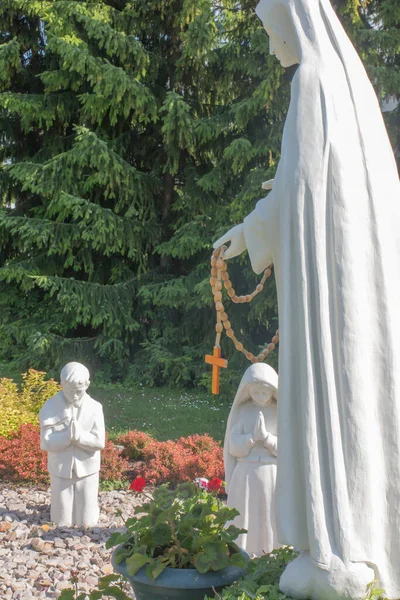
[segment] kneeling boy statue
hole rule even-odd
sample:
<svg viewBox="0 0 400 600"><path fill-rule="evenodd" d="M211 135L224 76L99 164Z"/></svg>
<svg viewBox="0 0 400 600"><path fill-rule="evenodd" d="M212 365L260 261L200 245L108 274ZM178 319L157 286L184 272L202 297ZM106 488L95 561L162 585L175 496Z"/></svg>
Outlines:
<svg viewBox="0 0 400 600"><path fill-rule="evenodd" d="M83 364L72 362L64 366L61 372L61 382L62 390L46 401L39 413L41 430L41 448L48 452L48 470L50 474L51 492L51 520L59 526L70 526L74 525L92 527L96 525L99 517L98 490L100 463L100 452L105 446L105 431L102 405L85 393L91 381L89 371Z"/></svg>

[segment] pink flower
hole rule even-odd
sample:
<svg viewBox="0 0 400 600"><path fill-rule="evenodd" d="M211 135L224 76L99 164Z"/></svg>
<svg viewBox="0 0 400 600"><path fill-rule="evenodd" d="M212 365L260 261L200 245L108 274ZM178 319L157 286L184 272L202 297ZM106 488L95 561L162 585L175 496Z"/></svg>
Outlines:
<svg viewBox="0 0 400 600"><path fill-rule="evenodd" d="M208 479L207 479L203 477L199 477L194 480L194 483L198 485L200 488L204 489L208 489L208 483L209 483Z"/></svg>
<svg viewBox="0 0 400 600"><path fill-rule="evenodd" d="M138 492L142 492L146 485L146 481L145 478L138 476L140 477L135 478L130 485L129 489Z"/></svg>

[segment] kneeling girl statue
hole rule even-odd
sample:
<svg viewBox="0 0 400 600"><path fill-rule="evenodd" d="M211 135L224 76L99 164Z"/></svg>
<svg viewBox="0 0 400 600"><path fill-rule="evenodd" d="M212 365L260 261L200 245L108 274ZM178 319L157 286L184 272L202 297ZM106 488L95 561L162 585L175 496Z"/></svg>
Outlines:
<svg viewBox="0 0 400 600"><path fill-rule="evenodd" d="M258 363L249 367L244 374L235 397L228 420L224 445L224 456L226 487L228 495L227 504L239 510L239 514L232 523L237 527L248 531L238 537L237 542L250 556L260 556L264 553L269 553L280 546L277 539L275 508L275 492L277 464L277 402L278 376L274 369L265 363Z"/></svg>

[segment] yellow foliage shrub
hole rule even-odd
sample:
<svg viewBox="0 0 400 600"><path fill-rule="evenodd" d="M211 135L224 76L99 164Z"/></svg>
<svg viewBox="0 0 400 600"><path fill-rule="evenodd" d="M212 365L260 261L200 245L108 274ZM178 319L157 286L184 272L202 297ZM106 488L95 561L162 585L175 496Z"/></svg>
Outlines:
<svg viewBox="0 0 400 600"><path fill-rule="evenodd" d="M53 379L45 380L46 373L31 369L23 375L23 382L20 390L16 383L10 379L4 378L0 378L0 435L8 437L12 431L17 430L22 424L31 423L37 424L38 420L38 413L44 402L58 391L60 387Z"/></svg>

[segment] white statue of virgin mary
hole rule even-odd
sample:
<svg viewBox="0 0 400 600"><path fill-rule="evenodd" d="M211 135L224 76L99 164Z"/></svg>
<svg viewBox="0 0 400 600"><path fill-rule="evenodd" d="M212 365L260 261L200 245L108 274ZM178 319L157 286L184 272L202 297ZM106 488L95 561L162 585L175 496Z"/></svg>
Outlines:
<svg viewBox="0 0 400 600"><path fill-rule="evenodd" d="M299 549L301 555L288 566L281 579L281 589L290 596L301 598L364 597L366 585L376 577L390 598L400 598L400 187L396 165L375 94L360 60L345 33L328 0L261 0L256 9L270 38L272 50L285 66L300 63L292 82L291 100L283 135L281 158L271 193L259 201L253 213L214 244L231 243L224 258L235 256L247 248L254 271L258 274L273 261L278 292L280 331L278 430L277 522L279 541Z"/></svg>

